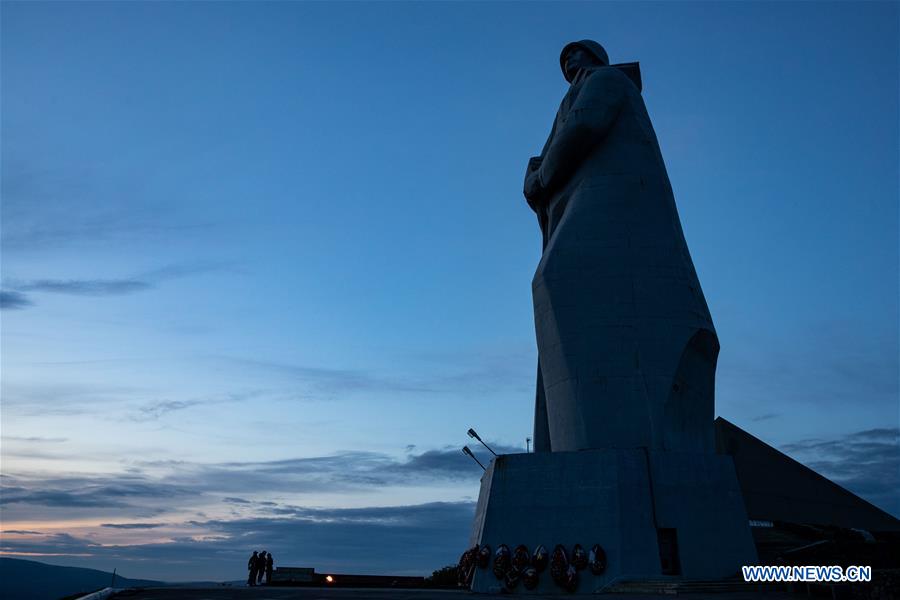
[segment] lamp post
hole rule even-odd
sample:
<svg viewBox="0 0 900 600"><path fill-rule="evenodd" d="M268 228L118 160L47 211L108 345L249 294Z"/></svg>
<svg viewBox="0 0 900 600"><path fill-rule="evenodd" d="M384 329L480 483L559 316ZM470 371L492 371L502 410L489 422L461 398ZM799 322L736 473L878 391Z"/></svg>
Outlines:
<svg viewBox="0 0 900 600"><path fill-rule="evenodd" d="M462 448L462 452L467 455L471 457L483 470L487 470L486 469L483 464L479 461L468 447L469 446L465 446Z"/></svg>
<svg viewBox="0 0 900 600"><path fill-rule="evenodd" d="M483 445L496 457L498 456L480 437L474 429L470 428L467 433L472 438L477 440Z"/></svg>

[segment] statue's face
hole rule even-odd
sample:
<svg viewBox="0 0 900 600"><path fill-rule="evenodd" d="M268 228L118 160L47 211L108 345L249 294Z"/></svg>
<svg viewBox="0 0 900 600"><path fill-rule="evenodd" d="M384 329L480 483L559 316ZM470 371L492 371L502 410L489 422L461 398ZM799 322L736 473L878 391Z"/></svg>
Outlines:
<svg viewBox="0 0 900 600"><path fill-rule="evenodd" d="M566 54L564 64L567 78L571 81L580 69L599 64L595 57L584 49L580 47L576 46Z"/></svg>

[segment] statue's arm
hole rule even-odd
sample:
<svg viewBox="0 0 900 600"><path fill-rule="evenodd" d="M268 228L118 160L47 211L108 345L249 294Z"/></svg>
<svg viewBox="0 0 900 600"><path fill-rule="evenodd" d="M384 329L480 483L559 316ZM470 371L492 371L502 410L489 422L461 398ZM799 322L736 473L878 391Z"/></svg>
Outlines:
<svg viewBox="0 0 900 600"><path fill-rule="evenodd" d="M548 148L546 148L539 172L540 184L544 193L552 193L567 182L585 158L603 139L614 123L625 97L625 89L622 79L623 75L616 69L605 68L597 70L589 76L560 128L556 131Z"/></svg>
<svg viewBox="0 0 900 600"><path fill-rule="evenodd" d="M546 141L538 158L542 161L546 156L549 149L552 141L556 133L556 121L554 120L551 130Z"/></svg>
<svg viewBox="0 0 900 600"><path fill-rule="evenodd" d="M531 194L531 191L540 192L532 186L532 181L538 182L538 174L543 160L547 153L556 132L556 121L555 119L552 128L539 156L534 156L530 158L526 170L524 188L526 198L530 207L538 216L541 225L542 231L545 229L542 214L543 210L540 205L541 197L537 194Z"/></svg>
<svg viewBox="0 0 900 600"><path fill-rule="evenodd" d="M528 178L532 173L538 171L551 145L551 143L556 133L556 122L554 121L550 133L541 151L540 155L531 157L529 160L528 166L526 170L526 188Z"/></svg>

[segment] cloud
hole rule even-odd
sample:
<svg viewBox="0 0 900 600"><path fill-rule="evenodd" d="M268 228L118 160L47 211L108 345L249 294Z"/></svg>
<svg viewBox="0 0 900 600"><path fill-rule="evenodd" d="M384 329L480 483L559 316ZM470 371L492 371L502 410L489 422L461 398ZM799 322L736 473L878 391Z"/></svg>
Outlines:
<svg viewBox="0 0 900 600"><path fill-rule="evenodd" d="M717 377L721 392L717 391L718 397L741 397L757 406L775 399L790 398L793 406L803 409L810 406L843 408L863 404L888 410L895 417L897 400L900 390L900 364L896 359L900 350L900 338L896 320L881 331L874 331L867 335L860 335L859 328L850 323L832 322L809 327L796 339L780 339L774 336L761 339L750 337L748 342L724 353L720 361Z"/></svg>
<svg viewBox="0 0 900 600"><path fill-rule="evenodd" d="M406 461L393 466L388 470L402 476L428 474L432 476L443 477L451 479L469 478L473 475L480 475L481 471L469 458L463 454L460 448L452 448L440 450L430 450L417 455L413 455ZM503 454L522 452L523 449L504 446L494 448L496 452ZM478 455L479 449L475 448L474 452ZM483 456L481 462L487 462Z"/></svg>
<svg viewBox="0 0 900 600"><path fill-rule="evenodd" d="M779 413L765 413L767 414L760 415L752 418L752 421L757 422L765 421L774 419L782 415Z"/></svg>
<svg viewBox="0 0 900 600"><path fill-rule="evenodd" d="M3 407L4 411L18 415L36 416L85 414L100 411L109 412L109 407L113 405L120 406L124 401L148 393L144 389L125 386L114 386L93 382L89 384L78 382L64 382L55 379L51 381L30 381L26 385L8 377L3 382Z"/></svg>
<svg viewBox="0 0 900 600"><path fill-rule="evenodd" d="M168 265L143 273L142 278L155 282L159 282L172 280L224 270L233 270L233 263L218 261L209 261L187 264L180 264Z"/></svg>
<svg viewBox="0 0 900 600"><path fill-rule="evenodd" d="M23 309L34 305L34 303L24 294L20 292L11 290L0 290L0 309L9 310Z"/></svg>
<svg viewBox="0 0 900 600"><path fill-rule="evenodd" d="M6 280L4 284L11 289L0 292L0 307L7 309L18 309L25 308L34 304L23 292L34 292L93 297L117 296L131 294L156 289L161 282L197 275L226 268L229 264L220 262L191 264L169 265L147 272L137 277L114 279L43 279L27 281Z"/></svg>
<svg viewBox="0 0 900 600"><path fill-rule="evenodd" d="M53 490L44 491L15 487L11 488L7 487L0 501L0 506L4 506L17 503L69 508L92 507L123 507L128 505L119 499L113 500L95 491L80 493L75 493L67 491Z"/></svg>
<svg viewBox="0 0 900 600"><path fill-rule="evenodd" d="M109 421L146 423L159 420L172 413L200 406L233 404L260 398L280 397L269 390L263 389L252 389L236 392L178 399L152 399L158 392L148 388L107 385L98 381L77 382L54 379L53 382L33 381L25 383L13 380L3 382L3 409L16 415L31 416L95 414ZM62 438L55 438L3 436L4 440L24 442L31 441L40 443L66 441ZM61 363L49 363L75 366L111 363L115 361L100 360L96 361L77 361ZM155 359L131 359L136 363L145 363Z"/></svg>
<svg viewBox="0 0 900 600"><path fill-rule="evenodd" d="M343 452L328 456L249 462L201 463L185 461L133 461L125 472L99 475L51 475L32 473L6 473L3 482L3 492L0 502L4 508L6 520L34 520L36 515L63 509L78 511L79 516L109 516L109 509L116 509L116 515L134 518L162 513L175 504L184 510L222 503L234 506L249 505L285 512L284 506L259 501L255 498L284 494L295 496L314 493L353 494L395 486L442 484L453 482L470 483L475 488L482 471L457 448L444 448L400 457L374 452ZM496 444L495 451L508 453L521 450Z"/></svg>
<svg viewBox="0 0 900 600"><path fill-rule="evenodd" d="M71 460L72 456L71 452L53 452L37 449L11 450L4 447L2 454L4 458L8 458L13 457L31 459L62 460Z"/></svg>
<svg viewBox="0 0 900 600"><path fill-rule="evenodd" d="M185 409L202 404L201 400L179 400L175 401L164 401L156 402L139 408L139 414L132 417L132 420L141 421L155 420L171 412Z"/></svg>
<svg viewBox="0 0 900 600"><path fill-rule="evenodd" d="M784 451L811 468L850 490L888 512L900 517L900 428L878 428L853 433L834 439L807 439L783 446Z"/></svg>
<svg viewBox="0 0 900 600"><path fill-rule="evenodd" d="M27 437L19 436L9 436L5 435L1 438L8 441L21 442L50 443L60 443L68 441L68 438L58 437L51 437L31 436Z"/></svg>
<svg viewBox="0 0 900 600"><path fill-rule="evenodd" d="M242 393L233 393L218 397L188 399L184 400L169 400L152 402L140 407L137 413L128 417L131 421L141 422L157 420L170 413L198 406L239 402L260 397L263 393L259 391L251 391Z"/></svg>
<svg viewBox="0 0 900 600"><path fill-rule="evenodd" d="M0 550L8 554L53 554L55 563L76 566L94 566L103 561L114 561L124 576L176 580L235 580L246 574L242 568L253 550L265 549L274 555L276 566L312 566L319 572L426 575L443 566L454 563L465 548L474 513L474 502L435 502L415 505L329 509L296 507L287 515L226 520L206 520L171 524L184 532L162 543L124 544L98 544L95 539L64 534L28 539L4 538Z"/></svg>
<svg viewBox="0 0 900 600"><path fill-rule="evenodd" d="M92 550L100 546L94 541L77 537L67 533L56 533L52 534L39 534L40 538L28 538L10 539L4 537L0 543L0 554L7 555L23 555L27 557L37 554L38 558L42 555L72 557L89 557L93 555Z"/></svg>
<svg viewBox="0 0 900 600"><path fill-rule="evenodd" d="M30 530L17 530L10 529L6 530L3 530L3 533L21 535L46 535L41 532Z"/></svg>
<svg viewBox="0 0 900 600"><path fill-rule="evenodd" d="M17 287L22 290L84 296L107 296L122 295L152 289L153 285L149 282L131 279L95 279L93 280L37 280Z"/></svg>
<svg viewBox="0 0 900 600"><path fill-rule="evenodd" d="M209 223L179 224L168 224L157 222L139 222L139 215L109 211L104 213L78 219L74 222L62 220L45 224L39 223L18 223L4 227L3 248L8 251L28 251L37 248L47 248L62 247L81 243L102 244L110 242L132 241L136 238L164 241L172 236L178 236L208 230L213 226Z"/></svg>
<svg viewBox="0 0 900 600"><path fill-rule="evenodd" d="M226 356L214 356L214 360L227 362L232 367L265 372L269 377L275 375L293 382L298 381L312 386L316 392L336 395L355 392L379 392L429 394L484 394L509 390L533 392L535 366L530 361L521 359L522 354L518 347L514 350L501 355L477 354L458 357L455 363L446 361L438 367L444 371L422 375L420 370L416 375L385 375L357 369L341 369Z"/></svg>
<svg viewBox="0 0 900 600"><path fill-rule="evenodd" d="M289 379L298 380L311 384L319 391L329 393L361 391L379 391L429 393L437 391L427 385L375 375L363 370L326 368L249 359L226 357L217 357L236 366L275 373Z"/></svg>
<svg viewBox="0 0 900 600"><path fill-rule="evenodd" d="M408 455L401 459L384 453L349 451L328 456L255 462L233 462L188 467L189 477L197 477L210 483L223 477L233 480L245 475L244 481L252 481L251 491L259 486L274 486L278 488L296 486L296 490L317 491L321 490L344 491L361 489L373 486L404 485L412 482L477 480L483 472L455 446ZM492 445L498 453L519 453L523 449L502 445Z"/></svg>
<svg viewBox="0 0 900 600"><path fill-rule="evenodd" d="M22 154L21 148L16 152L5 152L3 160L3 190L4 210L1 239L4 252L24 252L78 246L86 244L119 247L124 243L170 242L173 238L190 234L197 235L211 228L211 223L194 222L188 224L178 206L182 199L174 198L169 202L143 197L141 191L143 179L147 177L146 170L111 172L93 165L48 162L46 153L30 156Z"/></svg>
<svg viewBox="0 0 900 600"><path fill-rule="evenodd" d="M121 474L99 476L47 477L32 476L28 477L8 474L3 480L2 495L0 499L0 506L9 507L16 504L28 507L44 506L70 509L97 508L101 509L135 507L154 501L164 500L168 503L175 498L190 498L198 494L192 489L154 480L145 476ZM11 516L7 513L5 517L9 521Z"/></svg>
<svg viewBox="0 0 900 600"><path fill-rule="evenodd" d="M444 485L454 481L475 491L482 471L455 446L412 453L402 448L396 455L357 451L281 460L202 463L187 461L128 461L122 473L92 474L3 473L2 505L5 522L97 521L102 524L71 531L68 537L49 536L27 539L3 538L0 552L51 555L61 564L92 566L100 560L117 562L127 575L171 580L234 579L252 549L273 551L278 565L315 566L319 571L424 574L457 560L467 541L475 506L469 501L428 503L410 506L347 508L322 508L304 504L303 495L313 493L357 499L393 487ZM520 450L495 444L497 452L516 452ZM195 521L182 521L189 512L198 515Z"/></svg>

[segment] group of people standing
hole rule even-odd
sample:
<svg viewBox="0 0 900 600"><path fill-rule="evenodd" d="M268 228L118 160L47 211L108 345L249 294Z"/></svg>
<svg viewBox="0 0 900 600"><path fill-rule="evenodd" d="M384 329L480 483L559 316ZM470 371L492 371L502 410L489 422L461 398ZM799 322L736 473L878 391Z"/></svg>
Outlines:
<svg viewBox="0 0 900 600"><path fill-rule="evenodd" d="M254 586L262 583L263 576L265 575L265 585L270 584L273 570L273 559L272 554L265 551L254 551L248 562L248 568L249 572L248 583L249 586Z"/></svg>

